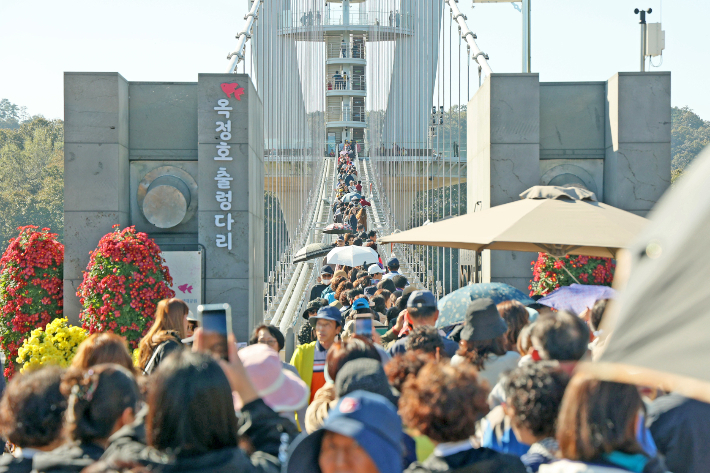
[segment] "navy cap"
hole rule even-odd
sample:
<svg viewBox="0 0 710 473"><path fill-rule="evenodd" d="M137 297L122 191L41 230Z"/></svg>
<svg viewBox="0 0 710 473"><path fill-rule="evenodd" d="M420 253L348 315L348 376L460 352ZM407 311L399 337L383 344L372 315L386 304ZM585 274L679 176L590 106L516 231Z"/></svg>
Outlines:
<svg viewBox="0 0 710 473"><path fill-rule="evenodd" d="M370 297L374 296L377 290L377 288L374 284L373 286L366 287L364 290L364 294L369 297Z"/></svg>
<svg viewBox="0 0 710 473"><path fill-rule="evenodd" d="M430 291L422 290L416 290L411 293L407 302L407 308L416 308L414 309L431 308L436 309L438 305L434 296Z"/></svg>
<svg viewBox="0 0 710 473"><path fill-rule="evenodd" d="M351 308L355 310L361 309L365 309L365 308L369 309L370 307L369 303L366 298L362 297L354 301Z"/></svg>
<svg viewBox="0 0 710 473"><path fill-rule="evenodd" d="M391 267L394 266L399 267L399 263L398 259L393 257L394 258L390 258L387 262L387 267Z"/></svg>
<svg viewBox="0 0 710 473"><path fill-rule="evenodd" d="M334 271L332 267L328 265L324 265L321 270L321 274L334 274Z"/></svg>
<svg viewBox="0 0 710 473"><path fill-rule="evenodd" d="M310 325L315 326L318 319L331 320L335 321L338 325L342 326L343 324L341 311L336 308L331 306L326 306L319 309L316 316L310 317L309 321Z"/></svg>
<svg viewBox="0 0 710 473"><path fill-rule="evenodd" d="M402 469L402 427L400 418L393 404L381 395L359 390L344 396L330 412L322 428L308 435L297 438L290 448L287 462L284 471L288 473L319 471L318 462L323 435L327 430L354 439L372 459L380 473L400 473Z"/></svg>

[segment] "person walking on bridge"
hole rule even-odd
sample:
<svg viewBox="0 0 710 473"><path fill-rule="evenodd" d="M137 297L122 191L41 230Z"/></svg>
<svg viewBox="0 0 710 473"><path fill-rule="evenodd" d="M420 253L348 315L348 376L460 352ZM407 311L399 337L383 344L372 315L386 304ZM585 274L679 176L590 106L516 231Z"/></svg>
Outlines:
<svg viewBox="0 0 710 473"><path fill-rule="evenodd" d="M315 316L310 317L309 322L315 329L317 340L314 342L298 346L295 351L290 363L297 369L301 378L309 388L311 393L309 404L313 399L315 392L325 384L324 369L328 350L335 341L342 329L343 323L342 316L339 310L334 307L328 306L319 309Z"/></svg>
<svg viewBox="0 0 710 473"><path fill-rule="evenodd" d="M364 207L360 207L360 208L357 214L357 220L359 225L362 225L362 230L367 233L367 215L366 210Z"/></svg>

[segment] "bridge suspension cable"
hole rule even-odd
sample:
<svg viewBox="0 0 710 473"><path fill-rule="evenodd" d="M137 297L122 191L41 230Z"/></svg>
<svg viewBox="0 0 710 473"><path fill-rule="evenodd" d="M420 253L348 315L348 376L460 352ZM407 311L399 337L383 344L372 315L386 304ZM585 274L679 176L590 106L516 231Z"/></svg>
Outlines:
<svg viewBox="0 0 710 473"><path fill-rule="evenodd" d="M308 243L333 241L319 231L333 219L328 202L333 203L334 159L345 140L353 144L359 160L358 169L372 207L369 214L379 235L405 230L466 212L466 105L470 97L470 66L473 58L482 77L492 73L486 57L454 0L334 0L323 4L322 0L252 0L234 51L229 56L228 72L235 72L240 61L251 75L264 106L265 226L265 318L285 329L294 325L307 300L305 288L317 278L316 262L293 264L293 254ZM393 252L410 280L440 296L460 286L459 250L405 245L396 245L381 252L384 260Z"/></svg>

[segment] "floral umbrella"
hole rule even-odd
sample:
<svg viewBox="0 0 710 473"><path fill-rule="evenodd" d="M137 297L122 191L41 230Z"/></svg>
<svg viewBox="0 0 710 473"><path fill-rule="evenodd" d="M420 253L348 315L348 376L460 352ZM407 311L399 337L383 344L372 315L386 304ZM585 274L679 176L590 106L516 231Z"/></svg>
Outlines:
<svg viewBox="0 0 710 473"><path fill-rule="evenodd" d="M504 283L480 283L478 284L471 284L461 288L451 293L440 299L438 303L439 315L436 325L439 328L455 325L464 321L466 310L471 301L482 298L491 298L495 304L509 300L516 300L525 305L533 304L535 301L516 288Z"/></svg>

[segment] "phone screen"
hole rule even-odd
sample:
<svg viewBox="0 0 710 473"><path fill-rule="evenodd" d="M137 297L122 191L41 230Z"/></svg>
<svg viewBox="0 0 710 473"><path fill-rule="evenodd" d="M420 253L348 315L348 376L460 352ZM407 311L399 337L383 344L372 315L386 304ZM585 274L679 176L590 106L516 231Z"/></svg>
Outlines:
<svg viewBox="0 0 710 473"><path fill-rule="evenodd" d="M355 335L363 336L369 339L372 339L373 320L371 316L364 316L355 318Z"/></svg>
<svg viewBox="0 0 710 473"><path fill-rule="evenodd" d="M227 309L221 307L212 309L205 306L201 312L202 320L204 349L218 356L223 359L228 359L228 345L227 336L230 331Z"/></svg>

